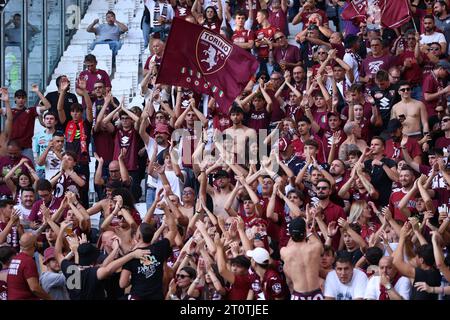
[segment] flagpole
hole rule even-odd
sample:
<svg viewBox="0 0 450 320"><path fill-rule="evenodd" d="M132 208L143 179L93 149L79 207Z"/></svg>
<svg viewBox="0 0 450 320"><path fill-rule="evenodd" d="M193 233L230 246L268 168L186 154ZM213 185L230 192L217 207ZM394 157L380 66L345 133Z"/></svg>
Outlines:
<svg viewBox="0 0 450 320"><path fill-rule="evenodd" d="M410 6L410 2L409 4L408 0L405 0L406 4L407 3L409 14L411 17L411 18L416 34L418 31L417 27L415 23L414 16L412 13L411 7Z"/></svg>

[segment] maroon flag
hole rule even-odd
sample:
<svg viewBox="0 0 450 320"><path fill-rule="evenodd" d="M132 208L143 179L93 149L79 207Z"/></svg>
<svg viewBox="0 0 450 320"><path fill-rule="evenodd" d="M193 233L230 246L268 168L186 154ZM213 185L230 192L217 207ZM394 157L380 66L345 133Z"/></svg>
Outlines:
<svg viewBox="0 0 450 320"><path fill-rule="evenodd" d="M408 22L410 20L411 16L408 5L407 0L384 0L383 3L383 7L381 7L381 23L383 27L390 28L397 28Z"/></svg>
<svg viewBox="0 0 450 320"><path fill-rule="evenodd" d="M178 18L174 18L172 26L164 52L156 82L171 85L187 87L197 92L213 96L223 111L228 112L229 107L246 86L252 75L256 72L258 65L256 58L246 51L234 45L219 35L210 30Z"/></svg>
<svg viewBox="0 0 450 320"><path fill-rule="evenodd" d="M358 17L366 17L367 4L367 0L351 0L347 2L347 5L342 12L342 18L345 20L352 20Z"/></svg>

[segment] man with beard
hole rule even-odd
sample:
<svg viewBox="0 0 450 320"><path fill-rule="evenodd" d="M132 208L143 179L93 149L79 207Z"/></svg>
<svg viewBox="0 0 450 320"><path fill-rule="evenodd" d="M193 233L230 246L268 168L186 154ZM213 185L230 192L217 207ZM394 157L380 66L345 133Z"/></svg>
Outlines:
<svg viewBox="0 0 450 320"><path fill-rule="evenodd" d="M66 281L65 277L63 273L61 273L61 269L59 264L55 257L55 247L48 247L44 252L44 258L43 263L46 267L46 271L43 272L40 276L40 282L44 290L51 296L53 300L69 300L69 296L66 287Z"/></svg>
<svg viewBox="0 0 450 320"><path fill-rule="evenodd" d="M380 259L379 264L379 271L380 275L375 275L370 278L367 285L364 297L367 300L409 300L411 289L411 285L408 278L405 277L400 274L393 264L393 258L389 256L385 256Z"/></svg>
<svg viewBox="0 0 450 320"><path fill-rule="evenodd" d="M425 134L429 133L428 114L427 110L424 104L420 101L411 98L411 87L409 83L401 81L398 86L399 87L398 91L401 97L401 101L396 104L392 108L391 119L396 118L400 118L402 115L405 119L402 123L403 129L403 133L409 136L418 137L422 136L422 131L424 135Z"/></svg>
<svg viewBox="0 0 450 320"><path fill-rule="evenodd" d="M428 46L431 43L435 42L440 44L441 48L441 54L445 54L447 50L447 42L443 33L439 32L436 31L435 21L433 16L431 15L428 15L424 16L423 21L424 33L420 35L420 44Z"/></svg>
<svg viewBox="0 0 450 320"><path fill-rule="evenodd" d="M21 224L25 227L25 230L28 225L29 221L28 218L31 212L31 210L35 201L35 193L33 188L29 187L27 188L23 188L21 194L21 200L19 205L15 206L15 207L20 213Z"/></svg>
<svg viewBox="0 0 450 320"><path fill-rule="evenodd" d="M391 139L386 141L386 148L385 153L386 157L394 160L398 163L400 160L404 160L403 151L406 149L408 153L413 159L413 161L419 165L422 164L422 152L418 143L417 139L409 137L402 132L403 127L401 122L397 119L391 119L387 127L387 132L391 135Z"/></svg>
<svg viewBox="0 0 450 320"><path fill-rule="evenodd" d="M292 84L297 90L303 93L306 89L306 80L305 78L306 74L305 69L301 66L295 66L292 72L294 82Z"/></svg>
<svg viewBox="0 0 450 320"><path fill-rule="evenodd" d="M229 214L225 208L228 199L233 191L233 187L231 183L227 172L223 170L217 171L214 176L214 187L210 186L207 182L207 177L205 171L202 170L198 178L200 182L200 197L206 200L208 193L211 197L214 205L213 211L215 215L219 216L223 216L225 219L229 217ZM236 196L232 203L233 207L233 211L237 206L237 201Z"/></svg>
<svg viewBox="0 0 450 320"><path fill-rule="evenodd" d="M128 173L128 171L121 156L119 154L119 160L114 160L109 163L108 168L108 174L105 178L102 174L104 165L104 159L95 155L98 162L98 166L95 173L94 181L94 185L96 190L100 190L100 199L104 199L106 195L106 185L114 183L118 186L122 187L129 188L131 184L131 178Z"/></svg>
<svg viewBox="0 0 450 320"><path fill-rule="evenodd" d="M442 1L436 1L434 4L433 10L435 23L436 27L437 28L442 31L445 37L447 43L447 47L450 42L450 15L448 11L448 5L446 1L440 0Z"/></svg>
<svg viewBox="0 0 450 320"><path fill-rule="evenodd" d="M398 181L398 174L396 168L396 162L393 160L385 157L385 143L384 139L378 136L376 136L371 139L370 151L366 152L366 156L371 156L371 159L367 159L364 163L365 169L370 173L372 185L380 192L379 201L379 205L384 206L388 204L393 181Z"/></svg>
<svg viewBox="0 0 450 320"><path fill-rule="evenodd" d="M415 179L414 170L408 166L404 166L401 170L399 176L399 180L401 188L395 190L391 195L389 201L389 210L393 213L393 217L395 220L399 220L403 222L407 221L407 215L406 217L404 211L400 210L399 205L401 199L413 188ZM408 202L407 207L411 213L411 211L416 211L415 207L416 207L415 201L416 200L412 199Z"/></svg>
<svg viewBox="0 0 450 320"><path fill-rule="evenodd" d="M384 44L380 38L375 38L370 41L370 45L372 50L372 55L365 58L362 63L362 71L360 75L360 81L366 83L369 87L373 86L376 74L380 70L389 70L390 67L396 64L395 57L389 54L386 54L384 48Z"/></svg>
<svg viewBox="0 0 450 320"><path fill-rule="evenodd" d="M157 160L159 164L164 163L162 156L165 150L170 147L169 139L170 133L168 125L161 123L157 123L155 129L153 138L146 132L146 128L148 123L148 118L144 116L145 112L143 112L142 117L141 124L139 129L139 133L146 147L147 152L149 159L149 169ZM146 203L148 209L152 204L156 196L157 179L149 175L147 180Z"/></svg>
<svg viewBox="0 0 450 320"><path fill-rule="evenodd" d="M5 183L4 178L12 168L14 168L23 158L27 159L30 164L32 163L30 159L23 155L21 155L21 149L18 143L14 140L10 140L7 145L7 155L0 158L0 195L12 196L11 191ZM17 179L22 172L30 173L24 164L14 173L14 178Z"/></svg>
<svg viewBox="0 0 450 320"><path fill-rule="evenodd" d="M43 120L44 120L45 129L41 132L37 133L33 136L32 145L34 160L36 164L36 171L40 179L45 177L45 166L38 164L40 156L42 155L48 146L50 141L51 141L56 130L57 114L49 111L44 114Z"/></svg>
<svg viewBox="0 0 450 320"><path fill-rule="evenodd" d="M319 200L317 207L319 211L323 213L324 221L327 225L334 220L337 224L338 218L346 218L346 215L342 207L337 205L330 200L330 197L332 193L332 184L326 179L320 179L317 184L316 188L317 192L317 196ZM332 238L332 245L335 250L337 250L339 246L340 236L339 230Z"/></svg>
<svg viewBox="0 0 450 320"><path fill-rule="evenodd" d="M291 295L291 300L323 300L322 292L320 288L319 265L323 249L322 244L317 235L310 230L307 231L306 221L301 217L297 217L289 223L289 232L291 239L287 246L282 248L280 252L284 264L283 268L287 278L292 282L293 291Z"/></svg>

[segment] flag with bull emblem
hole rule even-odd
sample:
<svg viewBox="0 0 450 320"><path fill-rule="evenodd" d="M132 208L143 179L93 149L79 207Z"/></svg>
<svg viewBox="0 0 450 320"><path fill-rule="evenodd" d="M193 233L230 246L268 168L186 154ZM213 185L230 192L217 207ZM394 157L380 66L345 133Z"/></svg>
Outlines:
<svg viewBox="0 0 450 320"><path fill-rule="evenodd" d="M156 82L159 83L190 88L194 91L214 97L220 108L223 112L227 112L231 104L244 88L257 69L258 65L256 58L246 51L234 45L216 33L206 28L191 23L179 18L175 18L166 45Z"/></svg>

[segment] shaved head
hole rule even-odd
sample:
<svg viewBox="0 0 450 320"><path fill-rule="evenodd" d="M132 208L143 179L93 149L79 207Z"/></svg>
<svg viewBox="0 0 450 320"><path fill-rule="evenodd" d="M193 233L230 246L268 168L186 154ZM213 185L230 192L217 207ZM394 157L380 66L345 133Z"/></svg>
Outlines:
<svg viewBox="0 0 450 320"><path fill-rule="evenodd" d="M29 232L26 233L24 233L20 239L20 247L25 250L31 249L34 248L36 241L36 236Z"/></svg>

